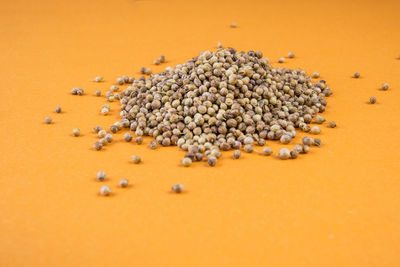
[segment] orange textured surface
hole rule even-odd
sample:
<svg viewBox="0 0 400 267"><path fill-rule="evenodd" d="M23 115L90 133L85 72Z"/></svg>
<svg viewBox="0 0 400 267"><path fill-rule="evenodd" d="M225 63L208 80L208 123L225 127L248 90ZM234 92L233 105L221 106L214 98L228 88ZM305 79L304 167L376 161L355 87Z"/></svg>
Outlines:
<svg viewBox="0 0 400 267"><path fill-rule="evenodd" d="M400 214L400 131L400 66L399 1L163 1L159 0L77 1L4 1L0 2L0 126L0 266L399 266ZM278 58L293 50L297 57L282 65L291 68L301 67L311 73L317 70L333 90L324 117L338 123L336 130L321 126L323 146L295 160L286 161L246 153L238 162L230 159L232 153L225 153L214 169L199 162L186 169L178 164L185 153L173 147L153 151L148 148L150 137L141 146L122 142L123 132L116 134L117 141L98 153L91 148L96 138L91 129L98 124L105 127L118 120L119 104L114 102L110 116L98 115L105 98L93 97L94 90L101 89L104 94L117 77L124 74L138 76L139 67L151 66L154 72L184 62L204 50L215 49L218 41L241 50L261 50L276 67ZM98 170L105 170L114 196L106 198L97 196L102 184L94 180ZM185 184L186 192L180 195L170 193L170 187L177 182ZM85 88L86 96L71 96L69 92L75 86ZM158 66L152 65L153 60L161 54L165 55L168 63ZM120 178L128 178L133 185L121 190L117 185ZM144 164L136 165L129 163L131 154L141 155ZM90 81L97 75L105 76L105 82L98 84ZM81 128L82 137L71 137L74 127ZM52 116L54 123L48 126L43 123L45 116ZM391 86L388 91L377 90L385 81ZM370 96L378 97L375 105L366 104ZM361 79L350 78L355 71L361 72ZM53 112L58 104L65 111L60 114ZM268 141L276 154L279 145ZM230 22L237 22L238 28L229 28ZM303 133L294 140L298 143Z"/></svg>

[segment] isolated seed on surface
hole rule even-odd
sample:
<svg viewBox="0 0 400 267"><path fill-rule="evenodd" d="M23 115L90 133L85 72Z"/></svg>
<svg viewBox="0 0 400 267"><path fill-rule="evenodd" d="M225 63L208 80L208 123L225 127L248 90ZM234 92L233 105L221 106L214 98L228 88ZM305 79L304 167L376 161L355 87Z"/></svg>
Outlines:
<svg viewBox="0 0 400 267"><path fill-rule="evenodd" d="M101 96L101 91L100 90L96 90L94 93L95 96Z"/></svg>
<svg viewBox="0 0 400 267"><path fill-rule="evenodd" d="M381 89L385 91L389 89L389 87L388 83L384 83L384 85L383 83Z"/></svg>
<svg viewBox="0 0 400 267"><path fill-rule="evenodd" d="M57 113L61 113L62 109L61 111L61 107L57 106L55 109L56 114Z"/></svg>
<svg viewBox="0 0 400 267"><path fill-rule="evenodd" d="M99 76L98 76L94 78L94 82L101 82L103 79L103 77Z"/></svg>
<svg viewBox="0 0 400 267"><path fill-rule="evenodd" d="M143 140L144 139L140 136L139 136L135 138L135 142L138 144L142 144Z"/></svg>
<svg viewBox="0 0 400 267"><path fill-rule="evenodd" d="M375 104L377 100L376 101L376 97L371 97L370 99L370 103L373 104Z"/></svg>
<svg viewBox="0 0 400 267"><path fill-rule="evenodd" d="M315 134L320 134L321 131L319 127L317 126L315 126L311 128L311 133L317 135Z"/></svg>
<svg viewBox="0 0 400 267"><path fill-rule="evenodd" d="M105 137L107 133L105 130L100 130L98 133L98 137L101 138Z"/></svg>
<svg viewBox="0 0 400 267"><path fill-rule="evenodd" d="M73 135L77 137L78 136L80 136L80 129L78 128L74 128L73 131Z"/></svg>
<svg viewBox="0 0 400 267"><path fill-rule="evenodd" d="M109 186L105 185L103 186L102 186L100 190L100 194L103 196L109 196L111 194L111 190Z"/></svg>
<svg viewBox="0 0 400 267"><path fill-rule="evenodd" d="M97 141L96 141L93 146L96 150L101 150L103 146L103 144L101 142Z"/></svg>
<svg viewBox="0 0 400 267"><path fill-rule="evenodd" d="M137 155L134 155L130 158L132 158L132 162L136 164L142 163L141 162L141 157Z"/></svg>
<svg viewBox="0 0 400 267"><path fill-rule="evenodd" d="M110 131L113 133L117 133L119 129L118 130L118 126L114 125L111 125L110 127Z"/></svg>
<svg viewBox="0 0 400 267"><path fill-rule="evenodd" d="M184 188L185 187L181 184L174 184L171 189L172 189L172 191L176 193L180 193L183 192Z"/></svg>
<svg viewBox="0 0 400 267"><path fill-rule="evenodd" d="M317 138L315 138L313 144L316 146L320 147L321 145L322 144L321 139Z"/></svg>
<svg viewBox="0 0 400 267"><path fill-rule="evenodd" d="M303 145L297 144L293 147L293 150L295 150L299 153L302 153L303 151Z"/></svg>
<svg viewBox="0 0 400 267"><path fill-rule="evenodd" d="M353 77L355 78L359 78L360 77L360 73L359 72L355 72Z"/></svg>
<svg viewBox="0 0 400 267"><path fill-rule="evenodd" d="M146 68L145 70L145 74L148 75L150 75L152 73L152 69L150 68Z"/></svg>
<svg viewBox="0 0 400 267"><path fill-rule="evenodd" d="M288 58L294 58L295 56L293 52L289 52L288 54Z"/></svg>
<svg viewBox="0 0 400 267"><path fill-rule="evenodd" d="M97 179L100 181L104 181L106 177L106 175L104 171L99 171L97 174Z"/></svg>
<svg viewBox="0 0 400 267"><path fill-rule="evenodd" d="M182 164L184 167L188 167L191 166L192 162L192 160L188 157L186 157L182 159Z"/></svg>
<svg viewBox="0 0 400 267"><path fill-rule="evenodd" d="M320 76L321 75L317 72L314 72L312 75L313 78L319 78Z"/></svg>
<svg viewBox="0 0 400 267"><path fill-rule="evenodd" d="M221 42L218 42L217 46L218 48L222 48L223 46Z"/></svg>
<svg viewBox="0 0 400 267"><path fill-rule="evenodd" d="M159 59L160 63L165 63L165 56L164 55L160 55L158 59Z"/></svg>
<svg viewBox="0 0 400 267"><path fill-rule="evenodd" d="M304 145L311 145L313 143L313 139L310 137L307 136L303 138L302 141Z"/></svg>
<svg viewBox="0 0 400 267"><path fill-rule="evenodd" d="M231 29L232 28L236 28L237 27L237 23L234 22L230 24Z"/></svg>
<svg viewBox="0 0 400 267"><path fill-rule="evenodd" d="M272 149L268 147L264 147L262 150L262 154L266 156L269 156L273 153Z"/></svg>
<svg viewBox="0 0 400 267"><path fill-rule="evenodd" d="M217 162L217 158L214 156L209 156L207 160L208 165L211 166L215 166Z"/></svg>
<svg viewBox="0 0 400 267"><path fill-rule="evenodd" d="M329 127L331 128L335 128L336 127L336 123L334 121L330 121L328 124Z"/></svg>
<svg viewBox="0 0 400 267"><path fill-rule="evenodd" d="M102 115L107 115L109 113L109 109L105 108L102 108L101 111Z"/></svg>
<svg viewBox="0 0 400 267"><path fill-rule="evenodd" d="M285 61L284 57L280 57L282 58L279 58L278 63L283 63Z"/></svg>
<svg viewBox="0 0 400 267"><path fill-rule="evenodd" d="M249 144L244 146L244 151L248 153L252 153L254 151L254 147L251 145Z"/></svg>
<svg viewBox="0 0 400 267"><path fill-rule="evenodd" d="M235 150L233 154L234 159L239 159L241 155L241 151L239 150Z"/></svg>
<svg viewBox="0 0 400 267"><path fill-rule="evenodd" d="M107 142L107 143L111 143L114 139L112 134L108 133L109 134L106 134L104 138Z"/></svg>
<svg viewBox="0 0 400 267"><path fill-rule="evenodd" d="M310 146L306 145L303 145L302 153L308 153L310 149Z"/></svg>
<svg viewBox="0 0 400 267"><path fill-rule="evenodd" d="M160 63L161 63L159 59L157 59L152 62L156 65L160 65Z"/></svg>
<svg viewBox="0 0 400 267"><path fill-rule="evenodd" d="M121 179L119 183L120 187L124 188L128 187L129 182L128 179Z"/></svg>
<svg viewBox="0 0 400 267"><path fill-rule="evenodd" d="M326 121L324 117L320 115L317 115L314 120L315 123L321 124Z"/></svg>
<svg viewBox="0 0 400 267"><path fill-rule="evenodd" d="M150 145L150 149L156 149L157 147L157 143L155 141L151 141L149 147Z"/></svg>
<svg viewBox="0 0 400 267"><path fill-rule="evenodd" d="M44 120L46 124L51 124L52 123L52 119L50 117L46 117L45 120Z"/></svg>
<svg viewBox="0 0 400 267"><path fill-rule="evenodd" d="M127 142L131 142L133 137L132 136L130 133L125 133L124 136L124 140Z"/></svg>
<svg viewBox="0 0 400 267"><path fill-rule="evenodd" d="M290 150L286 148L282 148L278 153L278 158L282 160L285 160L289 158L290 156Z"/></svg>

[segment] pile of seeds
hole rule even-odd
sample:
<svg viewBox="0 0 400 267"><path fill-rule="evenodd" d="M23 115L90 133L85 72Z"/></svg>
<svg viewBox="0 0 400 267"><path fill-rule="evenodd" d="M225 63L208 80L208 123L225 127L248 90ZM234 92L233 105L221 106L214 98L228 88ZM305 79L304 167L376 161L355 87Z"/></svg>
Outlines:
<svg viewBox="0 0 400 267"><path fill-rule="evenodd" d="M185 150L193 146L200 152L215 148L223 150L237 149L244 145L252 145L256 142L262 145L265 139L278 140L287 145L296 134L296 128L306 132L312 131L309 124L317 113L324 112L327 103L324 98L332 93L323 80L313 82L303 69L272 68L260 51L238 52L232 48L225 49L219 48L216 52L206 51L194 58L173 68L169 67L163 72L133 80L120 96L122 124L139 136L152 136L163 146L176 145Z"/></svg>

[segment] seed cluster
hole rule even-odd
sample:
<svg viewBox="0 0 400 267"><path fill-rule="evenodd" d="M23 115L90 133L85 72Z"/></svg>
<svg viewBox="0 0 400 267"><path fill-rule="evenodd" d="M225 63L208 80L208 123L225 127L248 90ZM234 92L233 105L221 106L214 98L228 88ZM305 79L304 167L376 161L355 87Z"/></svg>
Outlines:
<svg viewBox="0 0 400 267"><path fill-rule="evenodd" d="M202 52L199 56L173 68L169 67L163 72L135 80L123 92L120 100L122 120L128 122L128 127L138 136L153 136L157 143L163 146L175 145L185 150L195 145L201 152L213 149L224 150L237 149L243 145L246 152L252 152L254 143L265 145L265 139L278 140L287 145L296 134L296 127L306 132L311 130L309 124L317 113L324 111L327 104L325 97L332 93L324 81L311 82L311 77L307 76L305 71L300 69L292 70L285 68L272 68L259 51L239 52L232 48L225 49L221 48L215 52L209 51ZM157 144L153 142L149 145L153 150ZM212 167L214 159L207 161ZM191 165L185 160L185 165Z"/></svg>

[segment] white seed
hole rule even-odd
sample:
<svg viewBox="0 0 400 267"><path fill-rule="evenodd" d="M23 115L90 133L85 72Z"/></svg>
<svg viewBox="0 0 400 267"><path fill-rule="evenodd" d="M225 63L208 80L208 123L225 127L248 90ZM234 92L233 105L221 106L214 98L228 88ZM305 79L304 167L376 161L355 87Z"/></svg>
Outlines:
<svg viewBox="0 0 400 267"><path fill-rule="evenodd" d="M73 131L73 135L77 137L78 136L80 136L80 129L78 128L74 128Z"/></svg>
<svg viewBox="0 0 400 267"><path fill-rule="evenodd" d="M121 179L119 183L119 185L123 188L124 188L128 187L129 181L126 179Z"/></svg>
<svg viewBox="0 0 400 267"><path fill-rule="evenodd" d="M100 181L104 181L106 177L106 175L104 171L99 171L97 174L97 179Z"/></svg>
<svg viewBox="0 0 400 267"><path fill-rule="evenodd" d="M290 156L290 150L286 148L282 148L279 152L278 154L278 158L281 158L279 159L285 160L289 158Z"/></svg>
<svg viewBox="0 0 400 267"><path fill-rule="evenodd" d="M104 78L100 76L96 76L98 77L95 77L94 82L101 82L103 79Z"/></svg>
<svg viewBox="0 0 400 267"><path fill-rule="evenodd" d="M184 167L188 167L192 164L192 160L190 158L186 157L182 159L182 164Z"/></svg>
<svg viewBox="0 0 400 267"><path fill-rule="evenodd" d="M46 117L45 119L45 123L48 124L52 123L52 119L50 117Z"/></svg>
<svg viewBox="0 0 400 267"><path fill-rule="evenodd" d="M132 162L136 164L142 163L141 162L141 157L137 155L133 155L132 158Z"/></svg>
<svg viewBox="0 0 400 267"><path fill-rule="evenodd" d="M279 58L278 63L284 63L285 59L286 58L283 57Z"/></svg>
<svg viewBox="0 0 400 267"><path fill-rule="evenodd" d="M269 156L273 153L272 149L268 147L264 147L262 150L262 154L266 156Z"/></svg>
<svg viewBox="0 0 400 267"><path fill-rule="evenodd" d="M317 135L315 134L320 134L321 130L320 129L318 126L314 126L313 128L312 126L311 133Z"/></svg>
<svg viewBox="0 0 400 267"><path fill-rule="evenodd" d="M107 133L105 130L100 130L98 133L98 137L101 138L105 137Z"/></svg>
<svg viewBox="0 0 400 267"><path fill-rule="evenodd" d="M109 196L111 194L111 190L109 186L105 185L103 186L102 186L100 190L100 194L104 196Z"/></svg>
<svg viewBox="0 0 400 267"><path fill-rule="evenodd" d="M384 83L384 85L383 83L381 89L386 91L387 89L388 91L389 87L388 83Z"/></svg>
<svg viewBox="0 0 400 267"><path fill-rule="evenodd" d="M171 189L172 189L172 191L176 193L180 193L184 190L184 186L181 184L177 184L173 185Z"/></svg>
<svg viewBox="0 0 400 267"><path fill-rule="evenodd" d="M294 58L295 56L293 52L289 52L288 54L288 58Z"/></svg>

